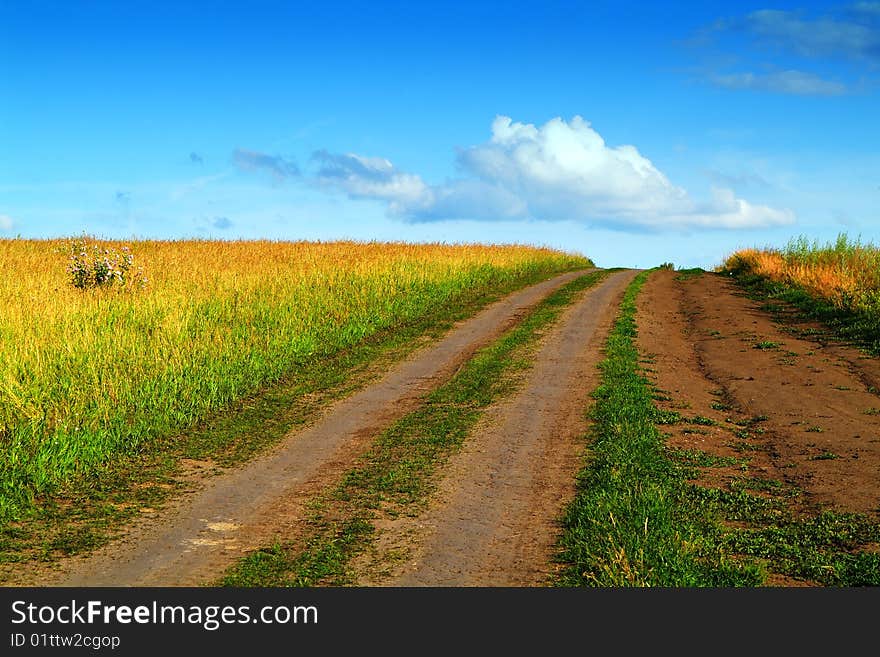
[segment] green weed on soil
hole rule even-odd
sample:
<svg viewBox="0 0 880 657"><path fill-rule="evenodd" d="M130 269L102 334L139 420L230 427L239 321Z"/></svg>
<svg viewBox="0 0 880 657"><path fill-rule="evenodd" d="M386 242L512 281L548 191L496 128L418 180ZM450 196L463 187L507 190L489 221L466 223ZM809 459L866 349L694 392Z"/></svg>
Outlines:
<svg viewBox="0 0 880 657"><path fill-rule="evenodd" d="M560 586L648 586L683 587L756 586L765 584L770 573L823 586L880 586L880 523L870 515L821 511L811 514L795 513L792 503L801 493L781 482L739 475L721 489L698 484L701 469L727 467L746 473L749 460L719 457L693 450L673 450L666 447L658 425L689 421L655 408L651 400L657 394L639 367L636 345L635 298L650 271L637 276L625 294L619 317L607 343L601 383L592 412L594 423L586 464L579 477L577 495L564 516L558 555L560 570L553 583Z"/></svg>
<svg viewBox="0 0 880 657"><path fill-rule="evenodd" d="M618 318L606 343L606 358L600 365L603 381L594 393L593 426L587 464L579 475L577 496L564 515L558 558L562 566L554 582L558 586L730 586L753 585L762 581L758 568L730 560L707 539L713 523L689 503L684 468L666 457L663 439L655 424L659 417L652 401L653 390L640 371L636 346L635 299L652 270L640 273L626 290Z"/></svg>

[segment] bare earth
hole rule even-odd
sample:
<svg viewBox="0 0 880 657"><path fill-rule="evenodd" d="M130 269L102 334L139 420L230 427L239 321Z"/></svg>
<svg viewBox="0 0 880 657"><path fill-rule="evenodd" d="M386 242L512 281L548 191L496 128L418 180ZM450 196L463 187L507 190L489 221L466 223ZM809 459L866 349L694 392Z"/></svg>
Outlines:
<svg viewBox="0 0 880 657"><path fill-rule="evenodd" d="M686 416L700 415L716 420L717 426L668 425L671 446L698 449L721 456L750 456L752 475L789 483L802 491L800 502L803 510L829 509L880 514L880 415L880 398L875 391L880 380L880 362L852 347L798 337L780 327L722 275L707 274L687 280L678 280L674 272L662 271L651 275L638 299L639 352L652 357L647 366L656 385L672 398L665 406ZM744 441L736 439L734 419L759 418L754 425L762 430ZM735 471L720 469L714 474L721 479L737 475Z"/></svg>
<svg viewBox="0 0 880 657"><path fill-rule="evenodd" d="M491 342L527 311L560 286L587 272L570 272L515 293L491 305L472 318L457 325L439 343L418 352L388 373L382 380L331 406L315 425L287 436L273 451L243 467L203 481L201 488L154 518L145 518L122 537L88 556L70 558L59 563L57 569L28 584L63 586L183 586L209 583L248 550L272 543L275 537L287 535L303 515L303 505L310 495L338 478L377 434L418 405L423 396L449 378L476 350Z"/></svg>
<svg viewBox="0 0 880 657"><path fill-rule="evenodd" d="M650 379L666 397L657 404L686 418L712 419L663 425L670 446L746 458L750 475L785 482L803 492L794 503L802 512L829 509L880 514L880 362L854 348L793 335L744 296L728 278L710 273L688 278L668 270L651 274L637 301L638 346ZM575 492L575 476L582 464L590 395L600 380L597 364L624 289L637 272L630 270L612 274L594 288L586 291L543 336L518 391L488 409L462 448L439 472L439 489L418 516L379 520L376 547L356 563L361 586L537 586L548 583L560 515ZM378 382L331 406L313 426L291 434L271 452L236 470L198 480L197 490L169 509L133 525L124 537L88 556L68 559L43 577L22 575L17 584L92 586L200 585L212 582L249 550L301 533L309 500L340 478L381 431L419 405L426 394L450 378L479 348L488 344L555 289L585 272L565 274L507 297L453 328L442 340L403 361ZM706 469L703 485L721 485L743 473L735 466ZM782 578L770 584L803 584Z"/></svg>
<svg viewBox="0 0 880 657"><path fill-rule="evenodd" d="M437 497L420 517L399 519L381 528L384 551L408 555L396 569L363 581L361 585L422 586L535 586L545 583L550 573L553 544L559 533L557 522L565 504L575 496L575 477L582 463L590 395L598 383L597 363L624 289L637 272L627 271L613 274L569 308L544 338L522 388L514 395L488 410L461 450L450 461Z"/></svg>

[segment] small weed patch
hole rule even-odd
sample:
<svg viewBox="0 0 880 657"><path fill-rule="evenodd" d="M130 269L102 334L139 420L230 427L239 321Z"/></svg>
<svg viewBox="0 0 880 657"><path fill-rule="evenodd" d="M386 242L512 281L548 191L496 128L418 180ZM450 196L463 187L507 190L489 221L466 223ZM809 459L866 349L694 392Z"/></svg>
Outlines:
<svg viewBox="0 0 880 657"><path fill-rule="evenodd" d="M753 348L761 350L770 350L779 348L780 344L776 342L770 341L762 341L755 344Z"/></svg>

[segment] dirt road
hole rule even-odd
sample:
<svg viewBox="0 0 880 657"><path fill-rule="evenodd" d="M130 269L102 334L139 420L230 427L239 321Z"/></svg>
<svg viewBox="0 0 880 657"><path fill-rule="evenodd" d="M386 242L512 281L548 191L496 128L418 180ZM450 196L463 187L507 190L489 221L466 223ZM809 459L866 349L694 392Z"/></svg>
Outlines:
<svg viewBox="0 0 880 657"><path fill-rule="evenodd" d="M650 276L638 298L637 344L649 377L659 390L658 406L690 419L663 425L670 446L732 457L747 455L750 476L781 481L800 491L792 503L806 514L826 509L880 514L880 362L851 347L792 332L744 296L729 279L710 273L695 276L660 270ZM600 380L597 366L622 293L637 272L623 271L608 276L569 307L541 339L519 390L486 411L462 448L439 472L439 490L420 515L378 521L375 552L357 565L361 586L539 586L549 581L558 520L567 501L573 498L576 474L582 463L590 395ZM398 365L380 381L335 404L311 427L292 434L270 453L241 468L203 481L201 489L158 517L132 529L126 536L88 557L66 560L54 577L35 583L53 585L193 585L209 583L251 549L272 544L275 538L294 535L307 513L306 503L341 477L380 432L421 403L422 397L445 381L478 350L513 325L526 311L579 273L570 273L511 295L454 328L440 341ZM737 465L709 468L701 482L720 487L743 475Z"/></svg>
<svg viewBox="0 0 880 657"><path fill-rule="evenodd" d="M320 420L311 427L292 434L268 454L239 469L205 480L202 489L156 517L144 520L124 536L88 556L71 558L60 563L58 569L37 584L75 586L174 586L203 584L219 574L251 548L269 544L302 516L304 502L315 491L337 478L378 433L419 404L419 399L451 376L472 354L515 323L528 310L560 286L587 272L570 272L515 293L491 305L472 318L457 325L438 343L417 353L390 371L382 380L331 406Z"/></svg>
<svg viewBox="0 0 880 657"><path fill-rule="evenodd" d="M418 518L405 518L381 529L386 549L407 550L409 557L393 576L363 583L402 586L532 586L544 584L550 572L552 546L558 532L557 522L565 503L574 497L575 479L583 454L590 394L598 383L597 363L625 287L637 272L626 271L613 274L568 309L542 342L523 387L516 394L490 409L446 470L440 493L426 512Z"/></svg>

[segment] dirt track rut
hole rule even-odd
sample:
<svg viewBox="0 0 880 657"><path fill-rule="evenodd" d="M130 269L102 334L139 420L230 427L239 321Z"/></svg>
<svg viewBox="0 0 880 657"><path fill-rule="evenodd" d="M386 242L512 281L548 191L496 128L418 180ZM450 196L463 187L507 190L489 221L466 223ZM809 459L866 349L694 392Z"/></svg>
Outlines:
<svg viewBox="0 0 880 657"><path fill-rule="evenodd" d="M543 584L550 573L552 550L558 528L556 524L565 503L574 496L575 476L581 464L590 395L598 383L597 364L624 290L637 271L625 271L613 274L569 308L544 339L535 357L535 364L520 391L488 411L460 453L449 464L436 502L419 518L404 520L389 532L414 538L406 548L411 556L398 572L383 582L369 582L400 586L533 586Z"/></svg>
<svg viewBox="0 0 880 657"><path fill-rule="evenodd" d="M789 331L738 290L733 282L713 273L685 280L672 272L657 272L650 278L639 297L639 344L641 352L653 358L653 377L657 386L671 395L672 401L664 402L666 409L714 419L714 425L697 428L687 423L665 426L671 447L695 449L726 457L748 457L753 475L795 486L801 507L880 514L880 399L876 388L880 377L880 362L850 346L825 342ZM761 418L747 441L735 434L742 428L731 421L742 418ZM743 474L737 468L713 468L703 476L732 479ZM821 326L803 322L791 326L817 329Z"/></svg>
<svg viewBox="0 0 880 657"><path fill-rule="evenodd" d="M271 452L241 468L207 479L203 488L153 519L146 520L119 539L88 556L66 560L48 580L37 584L72 586L180 586L205 584L249 550L272 541L302 515L303 501L313 491L340 474L379 432L417 406L422 396L445 381L476 351L513 325L524 313L562 285L588 272L567 273L517 292L485 308L474 317L458 324L444 338L398 365L380 381L331 406L318 423L290 435Z"/></svg>

